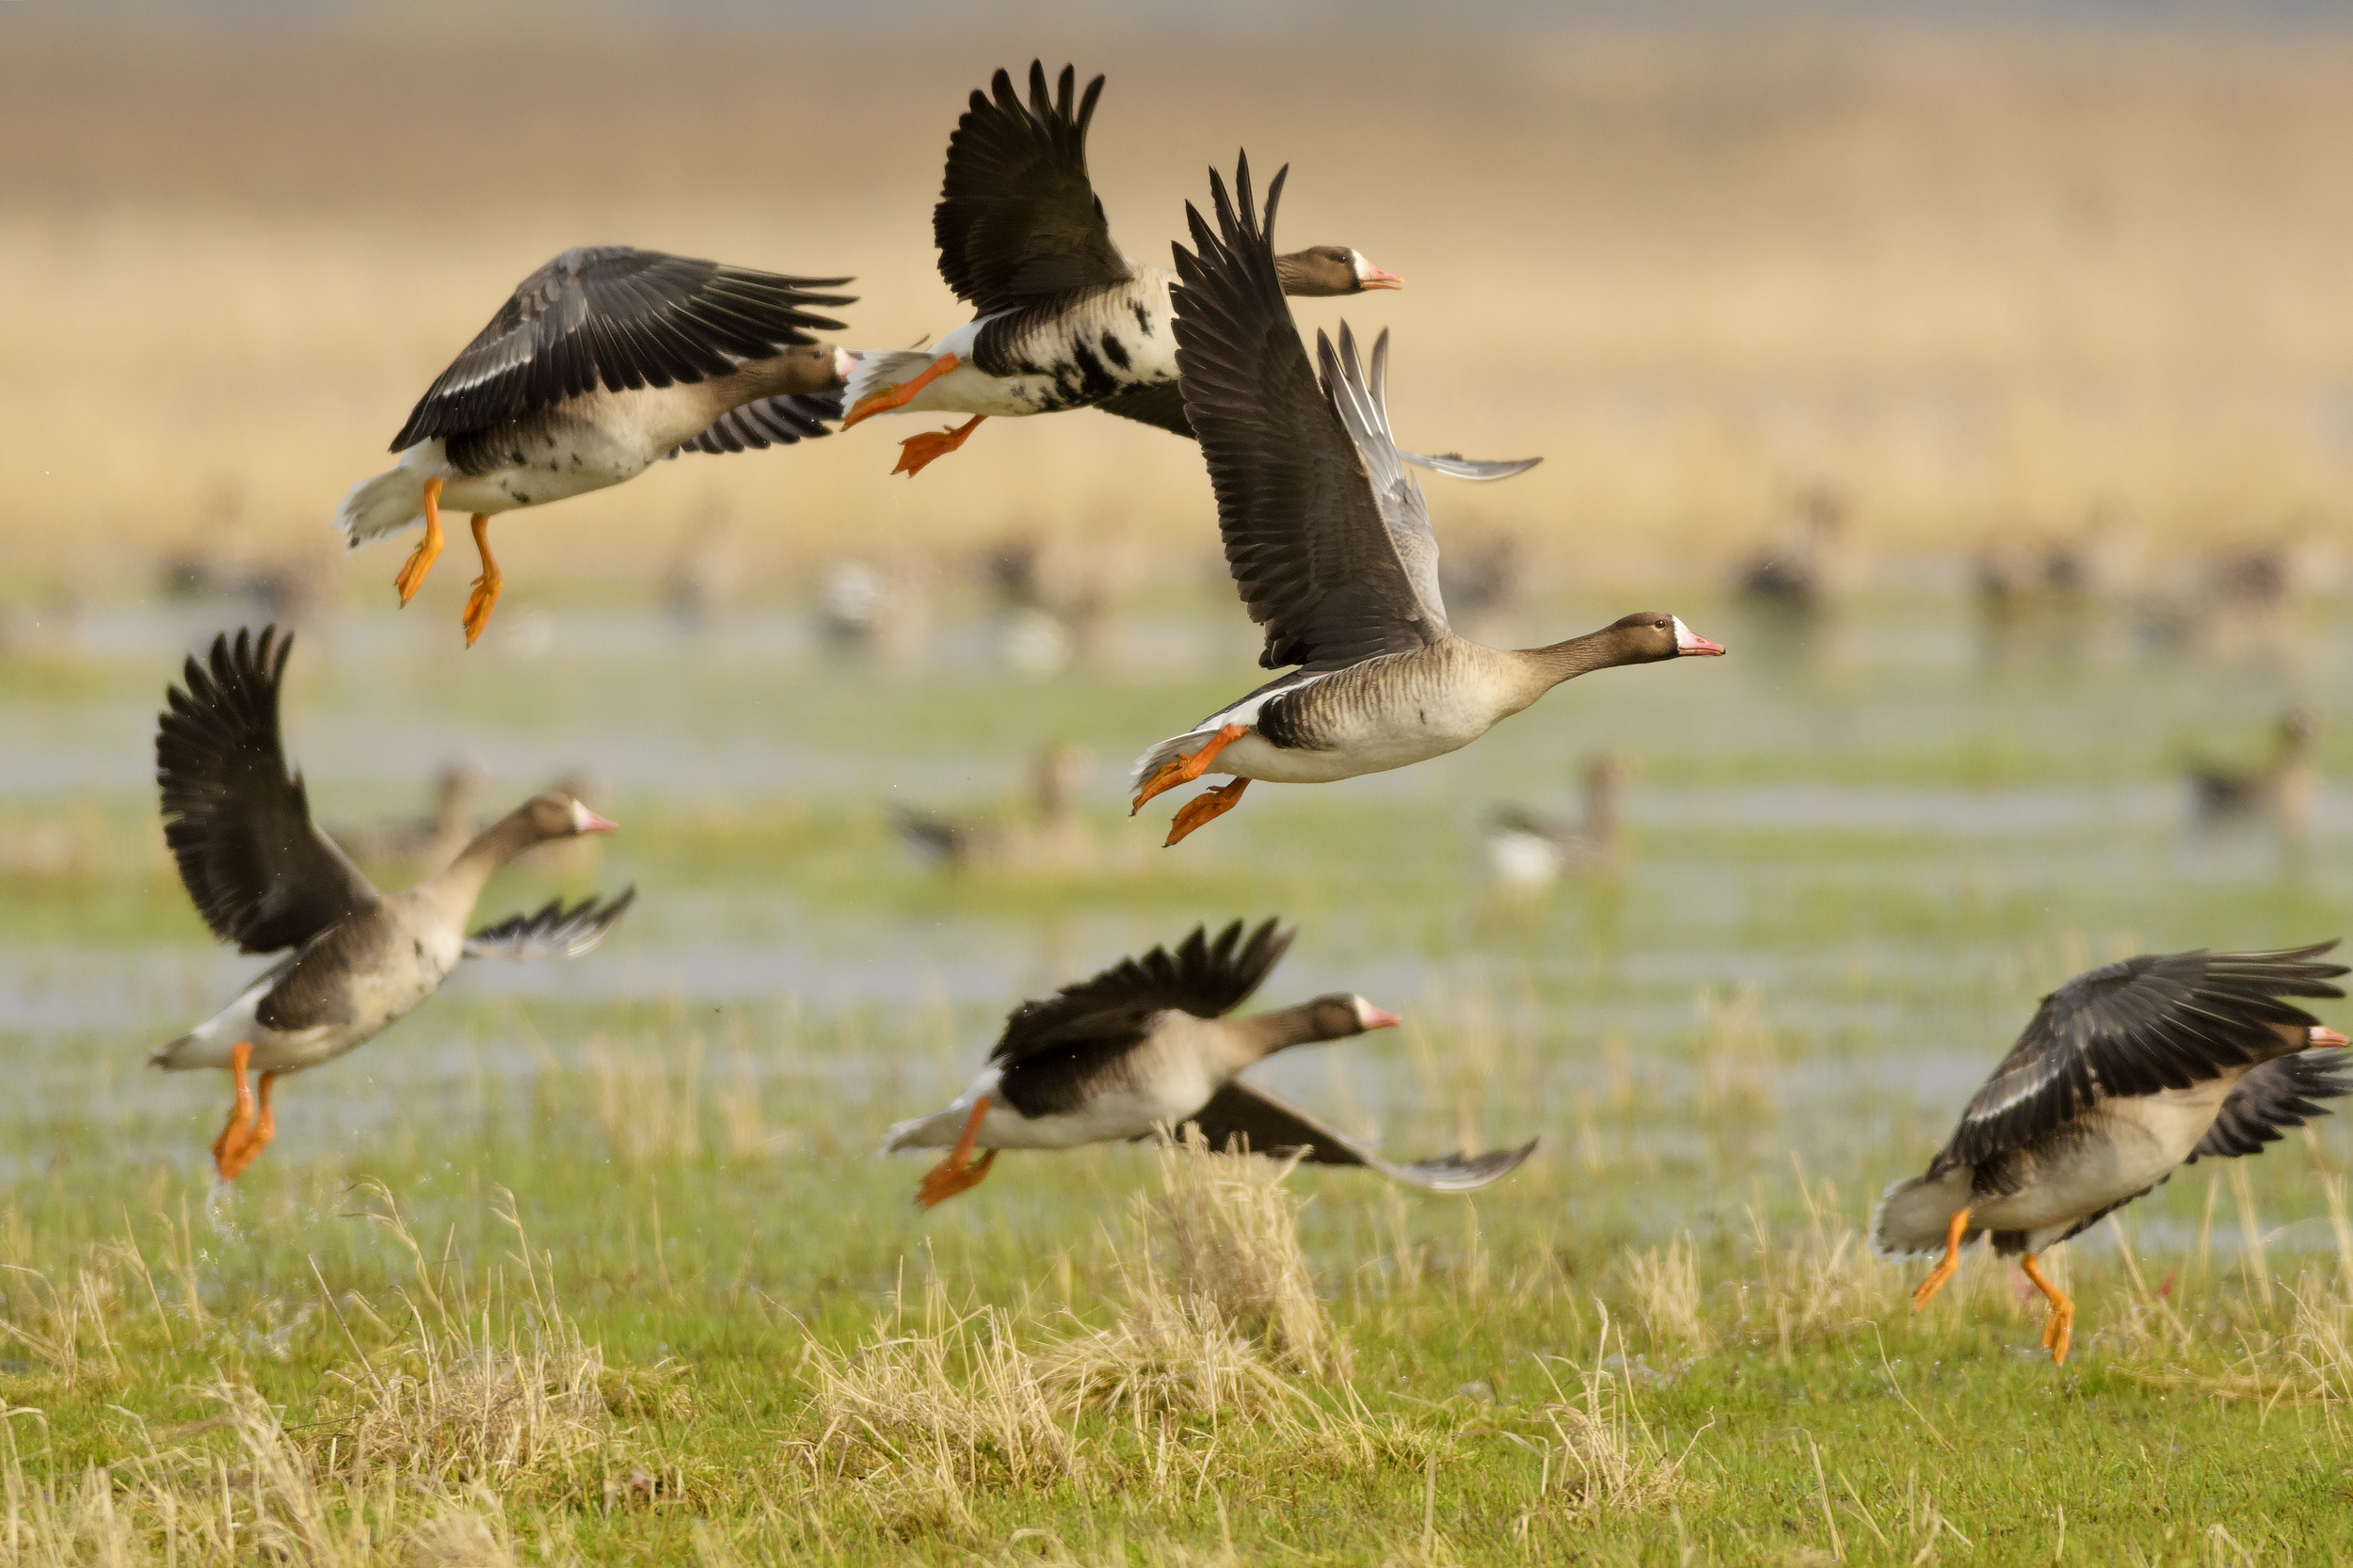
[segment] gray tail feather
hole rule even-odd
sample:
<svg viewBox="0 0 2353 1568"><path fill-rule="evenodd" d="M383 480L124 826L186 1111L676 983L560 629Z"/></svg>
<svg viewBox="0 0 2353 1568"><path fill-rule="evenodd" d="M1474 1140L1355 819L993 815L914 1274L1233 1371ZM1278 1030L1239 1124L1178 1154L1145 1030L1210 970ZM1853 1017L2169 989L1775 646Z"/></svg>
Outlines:
<svg viewBox="0 0 2353 1568"><path fill-rule="evenodd" d="M1140 757L1131 768L1128 783L1130 791L1137 789L1167 763L1180 759L1195 748L1200 739L1207 731L1196 730L1169 738L1154 745Z"/></svg>
<svg viewBox="0 0 2353 1568"><path fill-rule="evenodd" d="M867 396L910 379L931 364L936 356L925 349L898 350L854 350L855 363L840 394L842 408L853 408Z"/></svg>
<svg viewBox="0 0 2353 1568"><path fill-rule="evenodd" d="M149 1064L160 1068L170 1070L180 1065L174 1059L184 1049L194 1048L198 1038L193 1034L186 1034L173 1040L157 1048L148 1059Z"/></svg>
<svg viewBox="0 0 2353 1568"><path fill-rule="evenodd" d="M353 486L335 515L334 525L353 549L424 520L423 495L424 476L407 466L399 466Z"/></svg>
<svg viewBox="0 0 2353 1568"><path fill-rule="evenodd" d="M1951 1216L1970 1201L1970 1172L1962 1167L1932 1179L1926 1176L1900 1180L1888 1187L1869 1218L1868 1240L1873 1254L1889 1262L1943 1255Z"/></svg>

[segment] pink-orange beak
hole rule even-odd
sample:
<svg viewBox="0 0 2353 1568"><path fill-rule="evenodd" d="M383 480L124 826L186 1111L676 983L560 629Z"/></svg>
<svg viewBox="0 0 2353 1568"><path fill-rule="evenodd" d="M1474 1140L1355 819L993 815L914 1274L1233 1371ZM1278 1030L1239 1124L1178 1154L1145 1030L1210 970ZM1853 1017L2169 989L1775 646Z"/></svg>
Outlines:
<svg viewBox="0 0 2353 1568"><path fill-rule="evenodd" d="M1401 1025L1403 1021L1401 1016L1369 1004L1364 1013L1364 1028L1369 1031Z"/></svg>
<svg viewBox="0 0 2353 1568"><path fill-rule="evenodd" d="M618 824L584 808L584 820L579 831L584 834L600 834L617 832Z"/></svg>
<svg viewBox="0 0 2353 1568"><path fill-rule="evenodd" d="M2309 1033L2309 1048L2344 1048L2351 1042L2346 1034L2326 1027L2313 1026Z"/></svg>
<svg viewBox="0 0 2353 1568"><path fill-rule="evenodd" d="M1360 287L1365 290L1396 290L1404 287L1404 280L1401 277L1367 263L1362 276L1358 280Z"/></svg>
<svg viewBox="0 0 2353 1568"><path fill-rule="evenodd" d="M1678 656L1721 656L1726 652L1725 648L1717 642L1693 634L1688 642L1680 643L1676 650Z"/></svg>

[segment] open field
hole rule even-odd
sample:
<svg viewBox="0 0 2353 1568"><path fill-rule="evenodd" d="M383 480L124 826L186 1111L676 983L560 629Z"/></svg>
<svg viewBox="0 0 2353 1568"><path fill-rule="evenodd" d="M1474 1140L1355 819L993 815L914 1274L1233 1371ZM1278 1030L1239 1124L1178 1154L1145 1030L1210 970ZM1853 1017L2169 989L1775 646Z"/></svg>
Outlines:
<svg viewBox="0 0 2353 1568"><path fill-rule="evenodd" d="M1430 447L1549 459L1513 486L1442 496L1441 535L1512 532L1575 581L1654 582L1721 565L1772 534L1796 486L1827 481L1853 497L1859 545L1883 558L2073 532L2101 504L2144 529L2160 570L2218 540L2265 541L2353 516L2353 309L2341 283L2353 241L2353 46L2341 34L2004 33L1526 30L1491 36L1307 24L1254 36L1120 26L1075 13L859 31L835 20L785 26L511 12L408 24L360 11L334 28L265 21L72 30L47 7L0 12L0 269L26 303L0 324L0 401L12 445L8 600L118 600L175 547L323 568L331 597L371 602L396 565L388 547L338 570L326 522L345 487L374 471L412 400L526 271L568 244L619 241L858 280L849 341L885 346L945 332L962 319L933 268L928 218L946 137L966 92L1035 50L1111 75L1092 150L1115 232L1136 256L1162 262L1210 162L1293 163L1286 234L1353 244L1412 281L1401 296L1304 305L1302 320L1395 326L1399 429ZM1020 531L1134 553L1133 572L1162 577L1206 553L1208 490L1191 448L1153 431L1081 416L993 424L947 468L887 482L901 421L792 452L678 462L616 491L501 524L519 597L579 582L626 591L702 531L724 528L747 591L771 594L845 549L917 559Z"/></svg>
<svg viewBox="0 0 2353 1568"><path fill-rule="evenodd" d="M2202 1164L2058 1255L2083 1307L2074 1357L2055 1371L2012 1276L1979 1256L1927 1315L1904 1309L1913 1272L1871 1262L1854 1236L1877 1190L1922 1164L2040 992L2089 963L2131 950L2288 943L2344 931L2353 799L2327 784L2306 840L2188 832L2176 769L2185 749L2255 754L2268 712L2345 689L2353 622L2322 600L2264 648L2190 657L2102 638L1986 648L1963 600L1919 592L1857 599L1803 648L1725 604L1678 604L1734 657L1581 680L1454 759L1316 792L1269 788L1174 853L1121 810L1121 759L1248 678L1249 642L1223 604L1179 596L1126 623L1099 662L1035 682L1002 668L994 622L946 613L904 664L828 659L795 614L747 610L694 635L647 616L583 609L499 629L471 656L412 616L358 613L305 636L289 697L290 738L328 821L411 808L444 755L482 757L504 796L584 764L624 829L598 863L518 871L493 887L484 913L633 880L641 901L606 948L571 966L475 967L385 1039L284 1087L280 1140L227 1197L207 1191L222 1084L138 1065L252 967L209 946L170 875L142 779L155 696L213 610L109 615L81 655L0 664L0 725L39 744L0 762L0 1324L8 1452L0 1561L1396 1562L2329 1562L2345 1557L2353 1273L2341 1207L2353 1149L2342 1119L2233 1167ZM1263 1000L1349 987L1407 1015L1406 1029L1269 1063L1268 1082L1408 1154L1544 1137L1519 1176L1468 1202L1397 1192L1346 1172L1294 1173L1296 1256L1264 1190L1208 1190L1142 1149L1006 1158L982 1188L924 1217L906 1202L922 1163L871 1159L881 1127L953 1093L1012 1001L1207 920L1276 911L1304 931ZM891 802L1018 809L1026 753L1060 736L1102 754L1081 805L1091 853L1064 867L942 879L889 841ZM1486 886L1475 832L1498 801L1565 806L1579 760L1603 745L1634 758L1627 868L1519 904ZM1514 631L1593 624L1609 604L1537 601ZM2324 729L2323 776L2345 776L2345 736Z"/></svg>

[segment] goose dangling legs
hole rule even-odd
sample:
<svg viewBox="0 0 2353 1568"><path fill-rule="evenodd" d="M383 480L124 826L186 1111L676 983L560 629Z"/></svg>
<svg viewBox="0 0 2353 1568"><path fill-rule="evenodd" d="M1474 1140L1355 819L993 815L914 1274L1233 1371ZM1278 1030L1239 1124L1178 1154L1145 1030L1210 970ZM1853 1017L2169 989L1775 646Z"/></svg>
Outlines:
<svg viewBox="0 0 2353 1568"><path fill-rule="evenodd" d="M2039 1254L2028 1253L2021 1258L2021 1269L2050 1304L2051 1315L2041 1340L2042 1347L2050 1352L2055 1365L2063 1365L2071 1343L2074 1304L2071 1299L2051 1283L2039 1267Z"/></svg>
<svg viewBox="0 0 2353 1568"><path fill-rule="evenodd" d="M483 569L474 582L463 616L467 646L472 647L481 634L503 588L503 578L488 542L488 515L476 513L472 520L472 528Z"/></svg>
<svg viewBox="0 0 2353 1568"><path fill-rule="evenodd" d="M924 432L902 440L902 456L892 473L904 472L911 477L931 462L960 448L987 415L975 415L961 426L937 432Z"/></svg>
<svg viewBox="0 0 2353 1568"><path fill-rule="evenodd" d="M999 1151L992 1146L976 1164L971 1161L970 1155L991 1105L985 1096L977 1097L961 1134L950 1155L922 1177L916 1201L919 1207L928 1208L978 1185L984 1178Z"/></svg>
<svg viewBox="0 0 2353 1568"><path fill-rule="evenodd" d="M212 1150L220 1180L232 1180L245 1170L274 1138L274 1116L269 1100L277 1073L265 1071L260 1078L258 1106L248 1078L252 1045L242 1040L232 1049L231 1062L235 1098L232 1109Z"/></svg>
<svg viewBox="0 0 2353 1568"><path fill-rule="evenodd" d="M1183 806L1173 818L1170 831L1162 847L1172 847L1199 827L1234 808L1250 781L1247 777L1236 777L1225 785L1214 786Z"/></svg>
<svg viewBox="0 0 2353 1568"><path fill-rule="evenodd" d="M404 608L422 585L442 549L444 538L440 518L439 500L443 482L439 477L426 480L422 489L421 504L425 521L425 535L396 575L395 585Z"/></svg>
<svg viewBox="0 0 2353 1568"><path fill-rule="evenodd" d="M1925 1307L1958 1271L1960 1250L1968 1228L1969 1209L1965 1208L1953 1214L1949 1223L1945 1253L1937 1266L1914 1291L1912 1299L1913 1310L1916 1312Z"/></svg>
<svg viewBox="0 0 2353 1568"><path fill-rule="evenodd" d="M1215 732L1207 744L1194 752L1172 758L1143 784L1131 804L1131 817L1144 804L1165 791L1198 778L1225 747L1248 733L1248 727L1241 724L1227 724Z"/></svg>
<svg viewBox="0 0 2353 1568"><path fill-rule="evenodd" d="M956 355L951 353L942 355L907 381L877 390L859 398L843 420L841 428L845 430L875 414L898 408L912 401L930 382L954 370L960 362Z"/></svg>

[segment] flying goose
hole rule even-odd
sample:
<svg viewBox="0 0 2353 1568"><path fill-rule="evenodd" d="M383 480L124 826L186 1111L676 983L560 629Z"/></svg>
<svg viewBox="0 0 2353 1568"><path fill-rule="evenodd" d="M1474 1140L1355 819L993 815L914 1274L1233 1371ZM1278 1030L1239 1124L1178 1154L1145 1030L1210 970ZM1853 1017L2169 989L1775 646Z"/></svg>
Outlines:
<svg viewBox="0 0 2353 1568"><path fill-rule="evenodd" d="M2169 1179L2174 1169L2200 1158L2252 1155L2290 1128L2328 1112L2319 1102L2353 1092L2353 1080L2335 1076L2338 1060L2315 1052L2346 1046L2347 1038L2281 998L2341 998L2345 967L2315 961L2337 945L2332 941L2300 949L2261 952L2141 955L2088 971L2045 997L2023 1034L1964 1112L1958 1130L1922 1177L1894 1183L1871 1216L1870 1244L1890 1261L1942 1255L1912 1300L1923 1308L1958 1269L1960 1249L1982 1233L2001 1256L2021 1256L2022 1269L2052 1305L2042 1345L2063 1364L2071 1340L2074 1305L2037 1267L2041 1254Z"/></svg>
<svg viewBox="0 0 2353 1568"><path fill-rule="evenodd" d="M1172 845L1236 804L1250 780L1321 783L1403 766L1460 749L1566 679L1617 665L1724 652L1666 612L1641 612L1567 642L1528 650L1498 650L1461 638L1449 626L1437 581L1435 542L1419 486L1404 472L1389 431L1385 389L1388 334L1376 341L1369 380L1345 324L1337 348L1320 332L1321 387L1289 315L1274 267L1271 228L1287 169L1271 184L1264 225L1255 211L1245 157L1238 173L1239 213L1219 176L1211 174L1220 233L1187 205L1195 250L1176 249L1181 307L1174 324L1186 408L1209 466L1228 566L1253 620L1267 626L1263 667L1299 666L1147 751L1135 765L1133 807L1210 771L1233 776L1182 808L1165 842Z"/></svg>
<svg viewBox="0 0 2353 1568"><path fill-rule="evenodd" d="M1084 141L1105 78L1096 75L1077 97L1075 68L1065 65L1052 92L1041 61L1032 62L1026 107L1005 70L994 73L991 95L976 90L949 144L942 195L933 216L942 278L977 313L972 321L928 349L856 351L846 392L844 429L880 412L944 411L972 415L961 427L907 438L894 472L911 475L965 442L984 418L1023 416L1091 406L1190 437L1170 334L1172 272L1129 261L1115 245L1088 172ZM1284 291L1305 297L1402 288L1402 280L1344 246L1318 246L1275 259ZM1476 481L1507 477L1534 466L1537 459L1500 463L1405 454L1406 460Z"/></svg>
<svg viewBox="0 0 2353 1568"><path fill-rule="evenodd" d="M216 936L248 953L288 952L214 1017L156 1051L151 1063L168 1070L225 1068L234 1076L235 1105L212 1150L220 1179L234 1179L275 1134L270 1095L276 1077L321 1064L374 1037L430 996L464 957L576 957L595 948L632 901L633 888L600 908L592 898L568 909L558 901L467 936L465 924L485 884L499 867L536 843L616 828L574 799L554 792L536 796L478 835L444 867L411 888L388 893L377 890L311 819L304 781L288 768L280 734L280 691L293 638L269 626L260 634L216 635L205 664L191 657L157 724L156 757L166 836L189 895ZM258 1103L247 1078L260 1071Z"/></svg>
<svg viewBox="0 0 2353 1568"><path fill-rule="evenodd" d="M525 279L492 319L425 392L391 445L399 464L350 490L334 520L352 550L422 521L426 532L394 580L404 606L421 586L442 547L441 504L469 511L482 567L463 616L469 647L481 635L504 582L486 537L489 516L612 487L682 451L733 452L822 436L840 405L825 394L842 385L849 356L809 336L841 325L810 310L850 304L852 297L824 292L851 280L794 278L621 246L568 248Z"/></svg>
<svg viewBox="0 0 2353 1568"><path fill-rule="evenodd" d="M1014 1010L984 1070L947 1109L890 1127L882 1151L945 1147L952 1152L922 1179L916 1202L927 1208L981 1182L1000 1148L1069 1148L1093 1143L1135 1140L1189 1123L1198 1126L1211 1149L1225 1150L1237 1142L1254 1153L1304 1152L1308 1162L1367 1166L1395 1179L1435 1191L1466 1192L1488 1185L1517 1167L1536 1146L1396 1164L1272 1095L1239 1081L1238 1075L1258 1060L1290 1047L1348 1037L1401 1021L1355 995L1331 994L1296 1006L1236 1020L1226 1016L1259 986L1296 936L1271 919L1247 934L1238 920L1212 939L1199 927L1172 952L1161 947Z"/></svg>

